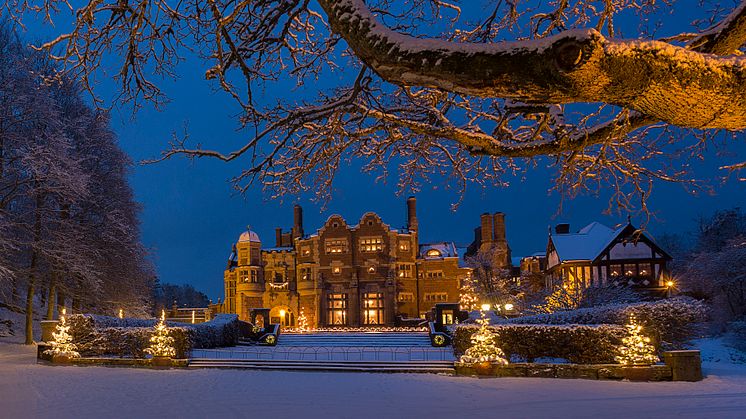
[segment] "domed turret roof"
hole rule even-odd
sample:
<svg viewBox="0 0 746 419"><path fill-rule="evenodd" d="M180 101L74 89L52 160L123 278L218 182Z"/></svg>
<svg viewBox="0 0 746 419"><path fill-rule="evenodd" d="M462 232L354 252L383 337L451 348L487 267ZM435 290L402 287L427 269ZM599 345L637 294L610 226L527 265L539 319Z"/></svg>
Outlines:
<svg viewBox="0 0 746 419"><path fill-rule="evenodd" d="M244 242L261 242L261 241L257 233L253 231L249 230L247 230L241 234L238 240L239 243Z"/></svg>

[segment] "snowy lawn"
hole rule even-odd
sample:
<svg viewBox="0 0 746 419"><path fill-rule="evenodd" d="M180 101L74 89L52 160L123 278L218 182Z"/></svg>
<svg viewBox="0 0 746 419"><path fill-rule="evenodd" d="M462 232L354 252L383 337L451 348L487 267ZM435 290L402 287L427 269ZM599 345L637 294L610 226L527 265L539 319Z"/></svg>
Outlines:
<svg viewBox="0 0 746 419"><path fill-rule="evenodd" d="M158 417L198 418L219 417L284 418L318 417L337 418L436 418L480 416L484 418L559 417L649 417L744 418L746 414L746 365L731 364L731 355L716 342L709 341L702 345L707 350L705 372L709 376L702 382L639 383L580 380L509 378L480 379L424 374L383 374L218 370L158 370L123 368L36 365L35 349L15 344L0 343L0 418L135 418Z"/></svg>

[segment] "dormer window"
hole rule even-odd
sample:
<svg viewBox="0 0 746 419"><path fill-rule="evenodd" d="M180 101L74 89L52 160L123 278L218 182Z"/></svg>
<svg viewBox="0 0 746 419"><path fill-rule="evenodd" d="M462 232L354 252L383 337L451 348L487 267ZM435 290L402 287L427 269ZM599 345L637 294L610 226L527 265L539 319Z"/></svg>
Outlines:
<svg viewBox="0 0 746 419"><path fill-rule="evenodd" d="M440 251L436 249L431 249L427 251L426 255L429 257L441 257L441 255L442 255Z"/></svg>

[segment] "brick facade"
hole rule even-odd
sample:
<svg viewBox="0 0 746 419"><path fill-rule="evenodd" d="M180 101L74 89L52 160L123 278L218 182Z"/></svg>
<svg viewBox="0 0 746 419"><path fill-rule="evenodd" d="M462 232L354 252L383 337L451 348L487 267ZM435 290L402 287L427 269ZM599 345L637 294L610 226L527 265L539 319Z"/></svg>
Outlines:
<svg viewBox="0 0 746 419"><path fill-rule="evenodd" d="M419 244L415 197L407 200L407 226L401 229L393 229L372 212L365 213L356 225L351 225L339 215L331 215L316 233L304 236L301 206L295 206L293 228L288 232L275 229L275 248L263 248L257 234L250 231L244 232L235 245L224 274L225 300L220 306L221 311L238 314L242 320L247 320L251 308L270 307L270 321L294 327L301 309L310 327L396 325L398 317L421 317L438 302L458 302L460 282L469 275L470 269L460 266L456 246L451 242Z"/></svg>

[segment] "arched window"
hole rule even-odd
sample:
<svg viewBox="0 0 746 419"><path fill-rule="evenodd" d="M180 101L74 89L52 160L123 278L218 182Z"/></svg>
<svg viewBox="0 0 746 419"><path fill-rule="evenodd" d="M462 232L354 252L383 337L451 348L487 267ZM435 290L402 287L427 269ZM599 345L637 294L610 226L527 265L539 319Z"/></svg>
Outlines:
<svg viewBox="0 0 746 419"><path fill-rule="evenodd" d="M426 255L429 257L441 257L441 253L439 250L435 249L431 249L427 251Z"/></svg>

